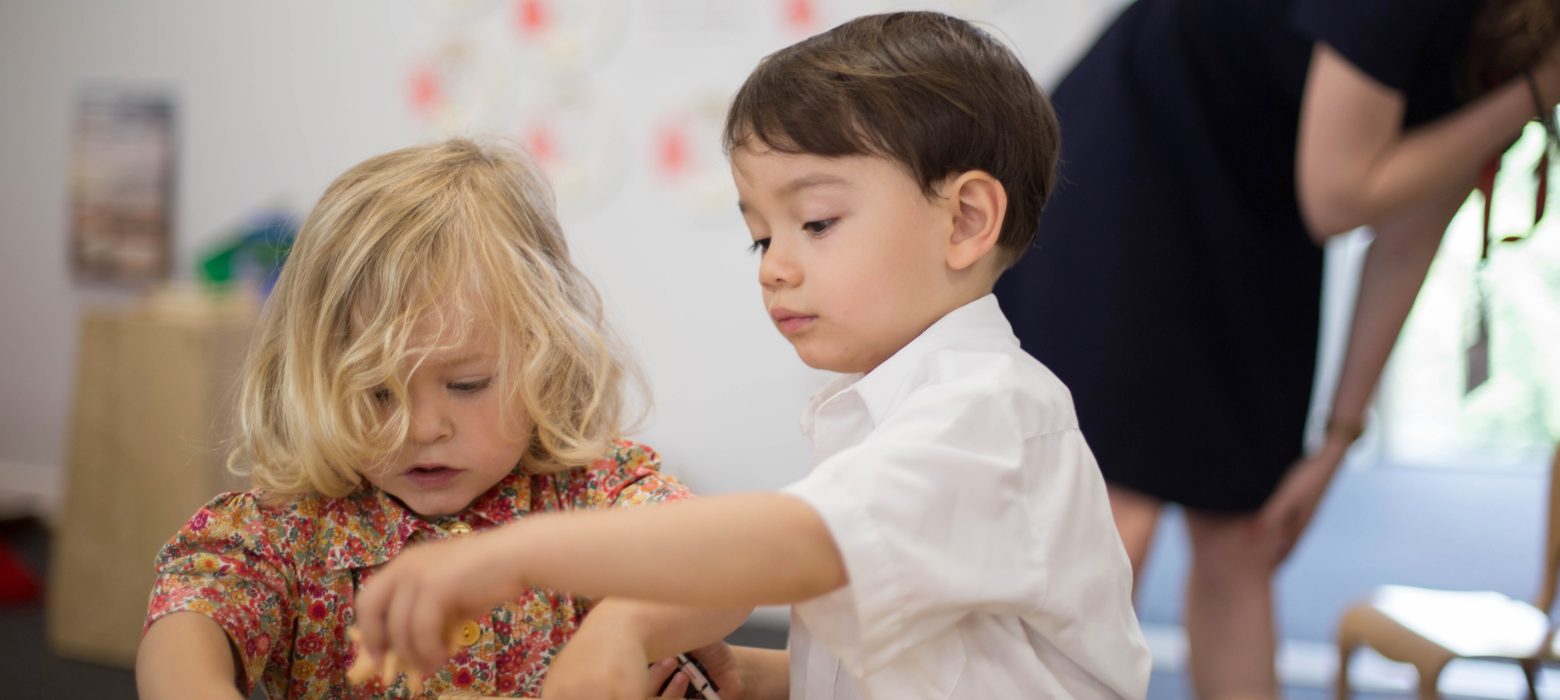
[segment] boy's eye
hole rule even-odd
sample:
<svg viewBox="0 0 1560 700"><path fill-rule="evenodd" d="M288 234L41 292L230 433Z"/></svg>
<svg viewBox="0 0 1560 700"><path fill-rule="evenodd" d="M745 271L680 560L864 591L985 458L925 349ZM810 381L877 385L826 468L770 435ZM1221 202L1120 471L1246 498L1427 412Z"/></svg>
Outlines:
<svg viewBox="0 0 1560 700"><path fill-rule="evenodd" d="M826 220L811 221L807 222L802 225L803 230L814 236L820 235L833 226L837 219L824 219Z"/></svg>
<svg viewBox="0 0 1560 700"><path fill-rule="evenodd" d="M759 253L761 254L767 252L770 246L770 238L768 237L755 240L749 248L749 253Z"/></svg>
<svg viewBox="0 0 1560 700"><path fill-rule="evenodd" d="M492 378L485 378L480 380L456 382L452 382L447 385L450 390L462 393L474 393L488 387L492 383Z"/></svg>

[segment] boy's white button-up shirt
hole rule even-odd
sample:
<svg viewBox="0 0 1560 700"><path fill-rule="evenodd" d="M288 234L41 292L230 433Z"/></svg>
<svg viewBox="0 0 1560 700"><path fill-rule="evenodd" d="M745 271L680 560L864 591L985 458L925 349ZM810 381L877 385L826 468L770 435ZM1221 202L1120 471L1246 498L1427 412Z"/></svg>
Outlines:
<svg viewBox="0 0 1560 700"><path fill-rule="evenodd" d="M839 590L794 606L790 633L791 697L809 700L1021 699L1040 698L1143 698L1151 660L1132 607L1130 566L1112 520L1102 477L1078 427L1069 392L1049 370L1022 351L994 296L988 295L951 312L869 374L840 377L813 396L801 422L813 446L814 467L807 477L785 489L819 511L843 557L850 583Z"/></svg>

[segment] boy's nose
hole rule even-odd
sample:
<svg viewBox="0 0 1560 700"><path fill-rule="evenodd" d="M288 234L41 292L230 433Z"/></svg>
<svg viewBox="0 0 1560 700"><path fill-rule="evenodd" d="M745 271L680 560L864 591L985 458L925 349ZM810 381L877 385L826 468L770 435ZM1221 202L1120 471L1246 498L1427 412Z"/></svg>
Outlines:
<svg viewBox="0 0 1560 700"><path fill-rule="evenodd" d="M760 262L759 273L761 286L767 289L793 287L801 281L800 267L788 247L780 244L777 237L771 239L770 247L764 254Z"/></svg>

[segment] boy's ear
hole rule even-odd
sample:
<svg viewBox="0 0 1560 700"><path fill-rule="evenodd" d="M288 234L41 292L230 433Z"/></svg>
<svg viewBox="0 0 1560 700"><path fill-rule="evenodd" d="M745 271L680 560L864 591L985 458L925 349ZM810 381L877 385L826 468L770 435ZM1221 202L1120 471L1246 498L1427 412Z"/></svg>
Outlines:
<svg viewBox="0 0 1560 700"><path fill-rule="evenodd" d="M985 171L973 170L956 175L945 187L946 200L952 210L953 226L946 257L947 264L953 270L966 270L986 256L997 244L1005 216L1007 200L1005 189L999 180Z"/></svg>

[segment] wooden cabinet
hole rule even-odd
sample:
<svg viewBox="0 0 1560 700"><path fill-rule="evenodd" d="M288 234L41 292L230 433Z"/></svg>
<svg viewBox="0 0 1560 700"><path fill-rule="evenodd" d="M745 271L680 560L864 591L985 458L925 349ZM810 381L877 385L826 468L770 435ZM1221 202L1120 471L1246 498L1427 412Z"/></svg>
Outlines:
<svg viewBox="0 0 1560 700"><path fill-rule="evenodd" d="M246 486L226 471L226 458L231 442L239 372L254 321L254 304L241 299L192 296L165 299L130 310L87 310L81 318L64 500L48 574L48 639L55 652L67 657L115 665L132 666L154 576L154 559L159 549L196 510L217 493Z"/></svg>

